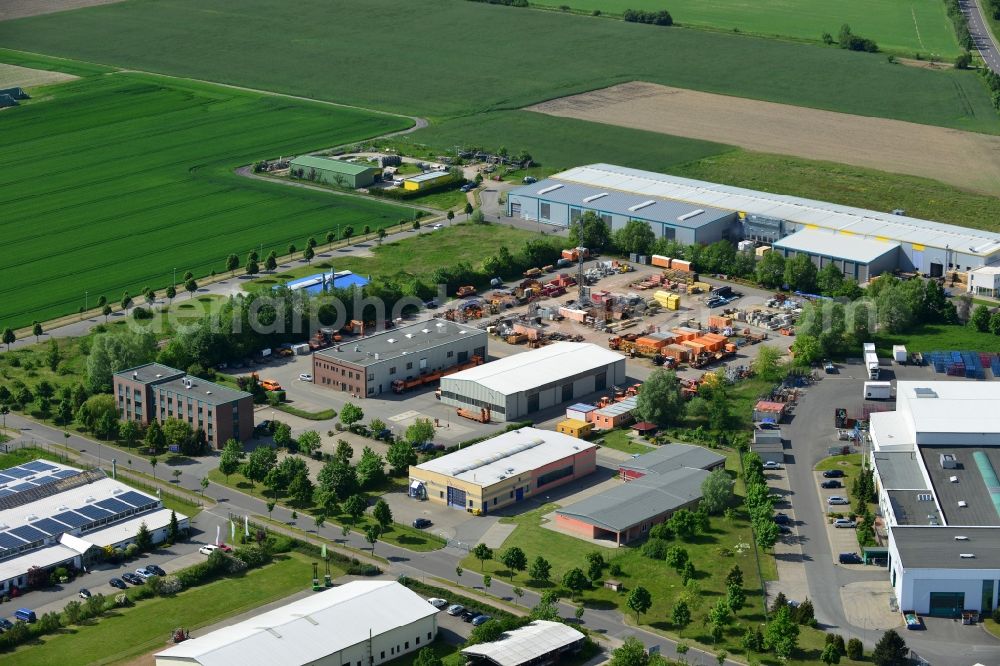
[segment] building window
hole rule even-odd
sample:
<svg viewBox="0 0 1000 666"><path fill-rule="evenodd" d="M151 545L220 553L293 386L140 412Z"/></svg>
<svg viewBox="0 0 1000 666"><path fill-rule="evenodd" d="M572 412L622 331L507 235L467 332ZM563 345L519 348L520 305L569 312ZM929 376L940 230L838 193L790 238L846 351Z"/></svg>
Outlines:
<svg viewBox="0 0 1000 666"><path fill-rule="evenodd" d="M582 212L581 208L572 207L569 209L570 219L570 223L574 223L578 221L582 218Z"/></svg>
<svg viewBox="0 0 1000 666"><path fill-rule="evenodd" d="M610 214L604 213L600 213L599 216L602 221L610 228L612 224L612 218Z"/></svg>
<svg viewBox="0 0 1000 666"><path fill-rule="evenodd" d="M396 373L396 367L392 366L394 367L390 367L389 372L390 375L392 375Z"/></svg>
<svg viewBox="0 0 1000 666"><path fill-rule="evenodd" d="M383 651L381 651L380 655L380 659L385 659L385 652Z"/></svg>
<svg viewBox="0 0 1000 666"><path fill-rule="evenodd" d="M574 471L573 465L569 465L565 467L551 471L538 477L537 484L539 488L569 476L572 476Z"/></svg>
<svg viewBox="0 0 1000 666"><path fill-rule="evenodd" d="M421 640L419 636L418 635L415 639L415 644L418 645L420 644Z"/></svg>
<svg viewBox="0 0 1000 666"><path fill-rule="evenodd" d="M428 632L427 635L427 639L430 640L431 640L432 635L431 632Z"/></svg>
<svg viewBox="0 0 1000 666"><path fill-rule="evenodd" d="M439 491L439 498L444 498L444 491Z"/></svg>
<svg viewBox="0 0 1000 666"><path fill-rule="evenodd" d="M409 648L409 643L410 642L406 641L404 643L404 649L408 650Z"/></svg>
<svg viewBox="0 0 1000 666"><path fill-rule="evenodd" d="M497 499L495 496L493 499L493 504L496 505L497 503Z"/></svg>
<svg viewBox="0 0 1000 666"><path fill-rule="evenodd" d="M408 362L406 366L407 371L408 370L412 369L413 364L411 363L413 362Z"/></svg>
<svg viewBox="0 0 1000 666"><path fill-rule="evenodd" d="M473 500L468 500L468 503L469 507L473 507Z"/></svg>
<svg viewBox="0 0 1000 666"><path fill-rule="evenodd" d="M543 220L549 220L551 212L549 203L540 203L539 208L539 217Z"/></svg>

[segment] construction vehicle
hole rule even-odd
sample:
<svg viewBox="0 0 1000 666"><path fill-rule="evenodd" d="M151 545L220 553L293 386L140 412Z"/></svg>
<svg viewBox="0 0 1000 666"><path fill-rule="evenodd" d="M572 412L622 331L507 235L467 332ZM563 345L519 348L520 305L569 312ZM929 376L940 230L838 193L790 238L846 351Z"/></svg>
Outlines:
<svg viewBox="0 0 1000 666"><path fill-rule="evenodd" d="M395 393L400 394L410 389L434 382L445 376L467 369L478 366L484 362L482 356L473 356L471 360L465 363L455 365L443 370L435 371L412 378L394 380L391 385L392 389ZM440 398L439 391L435 394Z"/></svg>
<svg viewBox="0 0 1000 666"><path fill-rule="evenodd" d="M536 267L535 268L531 268L524 272L523 275L526 278L532 279L536 279L542 275L542 271Z"/></svg>
<svg viewBox="0 0 1000 666"><path fill-rule="evenodd" d="M491 413L489 408L481 408L477 411L473 409L457 408L456 412L458 416L482 423L489 423L491 419Z"/></svg>
<svg viewBox="0 0 1000 666"><path fill-rule="evenodd" d="M342 329L342 332L349 335L363 335L364 331L364 323L359 320L351 320L346 323Z"/></svg>
<svg viewBox="0 0 1000 666"><path fill-rule="evenodd" d="M459 298L463 298L476 295L477 291L475 286L469 285L464 286L460 286L455 294Z"/></svg>

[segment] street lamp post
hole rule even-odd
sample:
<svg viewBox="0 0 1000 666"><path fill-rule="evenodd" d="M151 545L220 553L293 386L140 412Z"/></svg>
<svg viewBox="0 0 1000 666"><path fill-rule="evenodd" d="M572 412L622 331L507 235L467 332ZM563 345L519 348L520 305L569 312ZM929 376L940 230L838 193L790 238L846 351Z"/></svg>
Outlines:
<svg viewBox="0 0 1000 666"><path fill-rule="evenodd" d="M172 285L175 286L176 286L177 282L176 281L176 268L174 268L173 271L173 276Z"/></svg>

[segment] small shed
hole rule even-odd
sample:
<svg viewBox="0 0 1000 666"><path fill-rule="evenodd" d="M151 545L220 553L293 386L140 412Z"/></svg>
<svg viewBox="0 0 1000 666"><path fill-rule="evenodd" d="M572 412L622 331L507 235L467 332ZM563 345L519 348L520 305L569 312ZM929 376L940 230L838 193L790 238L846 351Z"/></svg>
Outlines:
<svg viewBox="0 0 1000 666"><path fill-rule="evenodd" d="M603 584L604 588L609 589L615 592L621 592L623 586L621 582L617 580L611 579L606 579Z"/></svg>
<svg viewBox="0 0 1000 666"><path fill-rule="evenodd" d="M659 427L655 424L647 421L640 421L632 426L632 430L642 436L651 436L655 434Z"/></svg>
<svg viewBox="0 0 1000 666"><path fill-rule="evenodd" d="M632 396L601 409L594 412L592 423L596 429L605 430L609 430L628 423L634 418L634 412L637 406L637 397Z"/></svg>
<svg viewBox="0 0 1000 666"><path fill-rule="evenodd" d="M753 417L754 421L761 422L770 421L775 423L779 423L783 417L787 406L786 403L767 401L761 400L754 406Z"/></svg>
<svg viewBox="0 0 1000 666"><path fill-rule="evenodd" d="M567 419L558 423L556 427L557 432L581 439L585 439L589 437L593 429L593 424L582 420L574 419Z"/></svg>
<svg viewBox="0 0 1000 666"><path fill-rule="evenodd" d="M404 190L413 191L430 189L441 185L453 178L452 174L447 171L431 171L404 179L403 184Z"/></svg>

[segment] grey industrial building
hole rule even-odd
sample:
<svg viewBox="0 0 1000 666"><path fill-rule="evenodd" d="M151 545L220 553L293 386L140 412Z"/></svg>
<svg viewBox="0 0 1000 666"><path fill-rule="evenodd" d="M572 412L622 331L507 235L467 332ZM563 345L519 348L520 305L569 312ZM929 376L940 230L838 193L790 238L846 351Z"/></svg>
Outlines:
<svg viewBox="0 0 1000 666"><path fill-rule="evenodd" d="M786 259L801 255L807 256L820 269L832 263L847 277L862 283L884 272L891 272L899 266L899 243L885 240L874 240L849 236L826 230L803 229L772 243L772 251L780 252Z"/></svg>
<svg viewBox="0 0 1000 666"><path fill-rule="evenodd" d="M432 378L437 374L478 360L485 361L488 357L488 336L486 332L470 326L440 319L435 319L403 326L339 344L313 354L313 378L317 385L346 392L358 397L374 396L392 391L393 381L409 382L422 378Z"/></svg>
<svg viewBox="0 0 1000 666"><path fill-rule="evenodd" d="M837 235L836 252L813 252L814 260L848 262L846 273L874 275L889 268L940 276L947 270L966 272L982 266L1000 263L1000 234L897 215L779 194L774 194L606 164L592 164L567 170L542 181L514 189L508 195L507 214L512 217L539 221L565 227L588 210L603 216L616 230L632 218L649 222L657 236L672 237L682 243L710 243L722 238L745 238L771 244L802 230L823 231Z"/></svg>
<svg viewBox="0 0 1000 666"><path fill-rule="evenodd" d="M624 383L626 379L625 356L591 343L558 342L538 349L511 355L477 367L461 371L441 379L441 399L443 403L457 407L489 410L491 418L500 421L513 421L538 411L577 399L585 395Z"/></svg>

